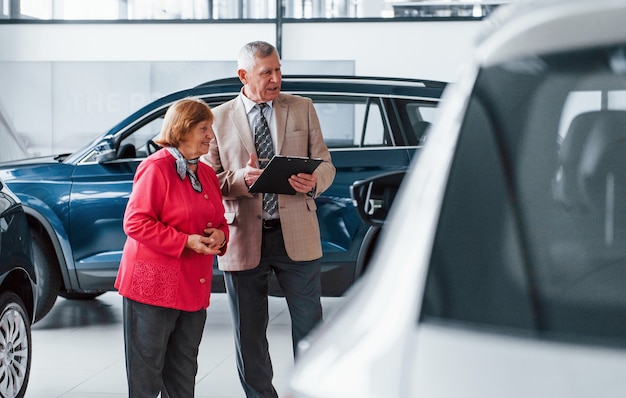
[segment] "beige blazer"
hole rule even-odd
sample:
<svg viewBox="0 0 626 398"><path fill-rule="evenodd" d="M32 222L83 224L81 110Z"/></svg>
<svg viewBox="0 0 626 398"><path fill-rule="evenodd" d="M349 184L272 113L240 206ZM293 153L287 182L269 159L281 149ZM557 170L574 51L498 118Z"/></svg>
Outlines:
<svg viewBox="0 0 626 398"><path fill-rule="evenodd" d="M211 143L209 151L202 159L214 168L221 186L226 215L230 230L228 250L218 261L220 270L235 271L255 268L260 261L262 226L262 194L250 194L244 181L243 174L251 153L255 153L254 141L242 100L238 97L213 109L215 138ZM317 177L316 198L332 184L336 172L328 149L323 140L321 129L312 101L308 98L281 93L273 102L273 110L277 131L276 154L320 158L325 161L314 172ZM297 193L296 195L277 195L283 235L287 254L293 261L308 261L320 258L322 254L319 227L314 199L306 194Z"/></svg>

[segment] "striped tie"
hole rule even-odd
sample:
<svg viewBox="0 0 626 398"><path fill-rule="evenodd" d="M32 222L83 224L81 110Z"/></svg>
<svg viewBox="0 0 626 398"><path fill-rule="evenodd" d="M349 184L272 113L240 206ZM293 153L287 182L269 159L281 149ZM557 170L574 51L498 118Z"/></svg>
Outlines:
<svg viewBox="0 0 626 398"><path fill-rule="evenodd" d="M263 113L263 109L268 105L265 103L261 103L254 106L258 111L259 115L254 124L255 146L261 169L265 167L269 161L274 155L273 145L268 123ZM263 210L272 215L275 213L278 207L277 198L277 194L273 193L264 193L263 200Z"/></svg>

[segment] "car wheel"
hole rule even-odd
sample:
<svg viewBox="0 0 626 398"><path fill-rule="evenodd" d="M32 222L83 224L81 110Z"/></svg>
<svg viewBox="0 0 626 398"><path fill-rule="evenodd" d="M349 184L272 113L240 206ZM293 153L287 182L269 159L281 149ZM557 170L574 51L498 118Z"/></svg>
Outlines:
<svg viewBox="0 0 626 398"><path fill-rule="evenodd" d="M24 397L28 382L31 365L31 333L30 320L24 307L23 301L15 294L11 292L3 292L0 297L0 395L4 398Z"/></svg>
<svg viewBox="0 0 626 398"><path fill-rule="evenodd" d="M58 295L62 297L69 300L91 300L105 293L104 292L90 293L71 292L67 292L61 291Z"/></svg>
<svg viewBox="0 0 626 398"><path fill-rule="evenodd" d="M37 291L37 308L35 316L35 322L40 321L52 308L55 303L61 287L61 277L55 253L50 244L40 233L33 229L31 229L32 242L34 262L38 288Z"/></svg>

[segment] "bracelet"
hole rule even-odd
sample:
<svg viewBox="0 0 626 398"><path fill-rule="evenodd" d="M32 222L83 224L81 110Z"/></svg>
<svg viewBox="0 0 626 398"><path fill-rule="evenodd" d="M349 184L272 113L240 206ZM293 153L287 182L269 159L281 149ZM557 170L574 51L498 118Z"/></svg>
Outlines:
<svg viewBox="0 0 626 398"><path fill-rule="evenodd" d="M220 249L224 247L225 246L227 242L226 238L224 238L223 242L221 244L218 248Z"/></svg>

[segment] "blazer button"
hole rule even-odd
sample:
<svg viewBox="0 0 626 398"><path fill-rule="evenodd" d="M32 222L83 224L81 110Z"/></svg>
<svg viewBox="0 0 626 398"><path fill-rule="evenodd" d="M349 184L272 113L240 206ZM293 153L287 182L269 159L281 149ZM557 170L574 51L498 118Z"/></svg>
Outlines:
<svg viewBox="0 0 626 398"><path fill-rule="evenodd" d="M209 198L208 194L204 194L204 199L206 200L210 199Z"/></svg>
<svg viewBox="0 0 626 398"><path fill-rule="evenodd" d="M205 278L201 278L200 281L201 285L202 284L206 283L206 279Z"/></svg>

